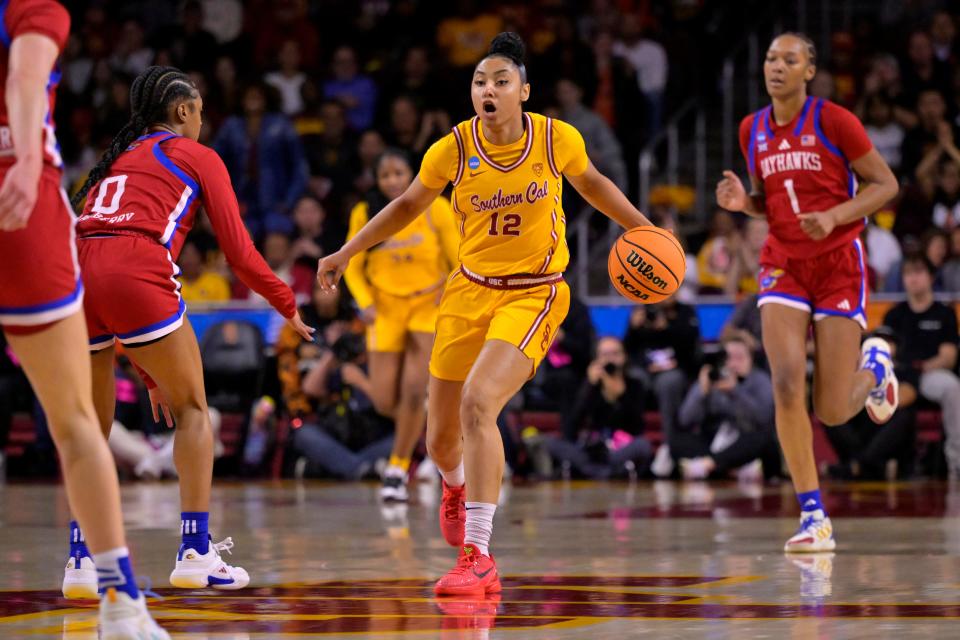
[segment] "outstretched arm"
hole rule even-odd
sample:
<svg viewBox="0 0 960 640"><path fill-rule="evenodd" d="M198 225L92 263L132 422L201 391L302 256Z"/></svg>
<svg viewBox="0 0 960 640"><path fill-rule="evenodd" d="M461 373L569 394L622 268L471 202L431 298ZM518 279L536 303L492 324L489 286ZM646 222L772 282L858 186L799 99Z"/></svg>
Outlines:
<svg viewBox="0 0 960 640"><path fill-rule="evenodd" d="M357 254L385 241L406 227L423 212L442 191L442 187L436 189L427 187L418 176L401 196L391 202L369 220L367 224L337 252L322 259L319 263L317 277L321 288L326 289L334 288L352 257Z"/></svg>
<svg viewBox="0 0 960 640"><path fill-rule="evenodd" d="M652 224L626 197L612 181L597 170L592 162L588 162L586 170L581 174L574 176L564 175L582 197L592 206L619 224L626 229L630 229L640 226L648 226Z"/></svg>

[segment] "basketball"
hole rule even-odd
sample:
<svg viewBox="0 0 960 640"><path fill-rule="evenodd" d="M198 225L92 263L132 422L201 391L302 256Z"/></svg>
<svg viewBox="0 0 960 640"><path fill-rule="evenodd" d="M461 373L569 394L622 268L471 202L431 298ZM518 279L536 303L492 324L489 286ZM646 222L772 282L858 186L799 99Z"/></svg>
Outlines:
<svg viewBox="0 0 960 640"><path fill-rule="evenodd" d="M677 291L683 280L686 268L685 254L679 242L672 233L655 226L642 226L627 231L620 236L611 249L608 260L608 273L613 284L619 293L629 300L646 304L661 302Z"/></svg>

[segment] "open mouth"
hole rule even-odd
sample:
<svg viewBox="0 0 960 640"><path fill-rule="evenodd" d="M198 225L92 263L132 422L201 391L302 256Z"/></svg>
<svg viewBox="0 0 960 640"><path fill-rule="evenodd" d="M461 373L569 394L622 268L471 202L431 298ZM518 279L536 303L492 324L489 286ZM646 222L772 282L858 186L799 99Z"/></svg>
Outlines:
<svg viewBox="0 0 960 640"><path fill-rule="evenodd" d="M483 111L488 114L492 114L496 112L496 106L490 101L484 101L482 105Z"/></svg>

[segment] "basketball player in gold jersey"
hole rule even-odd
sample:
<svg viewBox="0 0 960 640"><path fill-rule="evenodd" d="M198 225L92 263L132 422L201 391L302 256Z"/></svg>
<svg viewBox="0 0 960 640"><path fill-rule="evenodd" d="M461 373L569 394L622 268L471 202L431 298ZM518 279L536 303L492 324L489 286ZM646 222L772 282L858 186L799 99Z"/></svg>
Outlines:
<svg viewBox="0 0 960 640"><path fill-rule="evenodd" d="M428 363L434 340L439 299L447 276L458 263L459 235L449 201L439 196L407 227L384 242L353 256L343 276L367 324L367 340L373 404L379 413L394 419L396 427L390 462L384 473L380 496L385 501L407 502L407 475L412 454L425 426L425 399L428 381ZM387 149L375 163L376 188L351 211L348 240L353 238L369 221L370 215L404 193L415 177L408 155L397 149Z"/></svg>
<svg viewBox="0 0 960 640"><path fill-rule="evenodd" d="M460 548L457 565L434 586L437 595L479 595L501 591L497 568L488 548L504 464L504 452L495 420L506 403L533 374L546 353L569 307L569 290L562 278L569 256L565 238L565 218L561 206L562 175L594 207L627 229L650 224L609 179L600 174L588 159L581 135L570 125L521 109L529 95L522 40L514 33L500 33L492 42L487 56L477 64L472 80L472 100L477 116L460 124L428 150L416 180L337 252L321 260L317 273L322 287L334 287L352 256L386 240L416 219L451 181L454 185L452 203L459 218L461 267L449 277L440 305L435 342L430 363L427 436L428 452L444 476L440 525L447 542Z"/></svg>

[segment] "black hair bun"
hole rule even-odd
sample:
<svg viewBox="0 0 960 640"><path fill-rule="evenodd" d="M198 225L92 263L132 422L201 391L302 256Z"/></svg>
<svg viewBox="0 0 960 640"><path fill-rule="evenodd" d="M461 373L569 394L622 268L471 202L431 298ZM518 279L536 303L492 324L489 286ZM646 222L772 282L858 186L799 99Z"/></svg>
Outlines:
<svg viewBox="0 0 960 640"><path fill-rule="evenodd" d="M488 52L488 56L497 55L503 56L509 59L518 65L524 64L526 49L524 42L520 35L514 32L501 32L492 39Z"/></svg>

